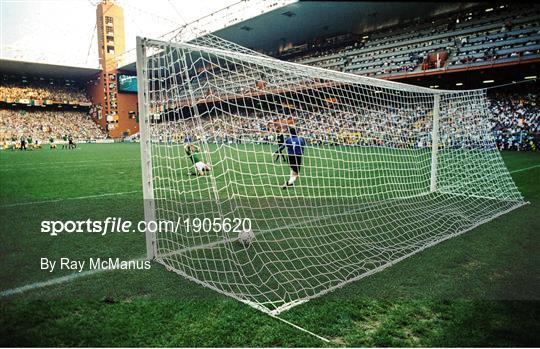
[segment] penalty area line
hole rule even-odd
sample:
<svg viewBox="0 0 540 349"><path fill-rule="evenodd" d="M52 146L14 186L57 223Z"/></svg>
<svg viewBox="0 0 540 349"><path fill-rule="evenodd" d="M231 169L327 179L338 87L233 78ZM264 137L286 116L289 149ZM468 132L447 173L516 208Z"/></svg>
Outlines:
<svg viewBox="0 0 540 349"><path fill-rule="evenodd" d="M514 173L521 172L529 170L540 167L540 165L535 165L528 167L524 168L511 171L508 173Z"/></svg>
<svg viewBox="0 0 540 349"><path fill-rule="evenodd" d="M103 197L124 195L136 193L141 193L143 190L135 190L137 191L119 192L109 193L92 195L76 197L64 198L45 200L40 201L24 202L17 203L11 204L1 205L0 208L6 208L19 206L39 204L59 202L63 201L72 200L79 200L86 199Z"/></svg>
<svg viewBox="0 0 540 349"><path fill-rule="evenodd" d="M81 278L89 276L100 273L118 270L122 269L95 269L77 273L73 273L68 275L47 280L47 281L33 283L18 287L1 291L0 292L0 298L2 298L27 292L33 290L50 286L57 285L70 282L75 280ZM137 262L142 261L147 259L144 257L134 259L128 262Z"/></svg>

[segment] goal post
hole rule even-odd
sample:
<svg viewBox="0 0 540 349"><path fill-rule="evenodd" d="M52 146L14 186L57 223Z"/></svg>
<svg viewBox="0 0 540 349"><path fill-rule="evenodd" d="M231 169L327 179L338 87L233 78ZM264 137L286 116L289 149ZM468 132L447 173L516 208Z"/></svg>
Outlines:
<svg viewBox="0 0 540 349"><path fill-rule="evenodd" d="M431 165L430 188L430 192L434 192L437 187L437 156L439 144L439 113L440 97L438 94L434 94L434 103L432 117L432 144Z"/></svg>
<svg viewBox="0 0 540 349"><path fill-rule="evenodd" d="M485 90L452 91L431 89L281 61L214 38L200 38L190 43L177 43L137 38L137 63L141 136L141 158L146 221L178 223L146 234L148 256L187 279L251 305L260 310L275 314L381 270L436 244L463 233L525 204L496 147L491 128Z"/></svg>
<svg viewBox="0 0 540 349"><path fill-rule="evenodd" d="M138 98L138 110L139 116L140 138L141 164L142 176L143 199L144 217L146 223L155 221L154 193L152 175L152 164L150 130L150 118L148 98L148 91L147 68L145 39L138 37L136 39L136 53L137 57L136 66L137 70ZM147 259L152 260L155 258L155 233L150 230L148 224L146 224L145 238L146 242Z"/></svg>

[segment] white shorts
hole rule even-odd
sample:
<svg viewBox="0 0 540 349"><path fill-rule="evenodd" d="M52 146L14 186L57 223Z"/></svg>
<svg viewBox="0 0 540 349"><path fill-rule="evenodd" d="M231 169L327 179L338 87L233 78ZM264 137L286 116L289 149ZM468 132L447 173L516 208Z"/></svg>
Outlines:
<svg viewBox="0 0 540 349"><path fill-rule="evenodd" d="M196 170L198 171L202 171L206 168L206 164L200 161L200 162L195 163L195 165L194 165Z"/></svg>

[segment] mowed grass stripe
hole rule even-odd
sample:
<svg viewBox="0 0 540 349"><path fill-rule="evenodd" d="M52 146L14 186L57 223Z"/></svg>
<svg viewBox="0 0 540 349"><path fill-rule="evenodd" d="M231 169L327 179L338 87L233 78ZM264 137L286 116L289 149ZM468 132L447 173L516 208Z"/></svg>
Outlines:
<svg viewBox="0 0 540 349"><path fill-rule="evenodd" d="M228 157L238 157L238 155L247 155L246 159L242 159L242 163L234 162L225 164L230 168L238 169L238 172L246 172L253 171L240 167L250 163L257 163L261 166L267 167L272 166L276 167L276 178L280 173L286 178L288 170L287 165L279 163L275 164L272 157L270 156L272 148L268 146L243 146L238 154L232 153L232 149L228 148L229 152ZM125 153L128 152L130 156L138 156L138 144L127 145L124 144L120 145L86 145L78 154L82 156L90 156L94 158L98 158L97 154L102 154L103 158L107 159L109 155L116 157L115 152ZM93 199L105 198L109 196L120 196L140 193L139 189L134 191L105 193L101 194L81 196L62 199L56 199L22 203L17 203L0 206L0 207L5 208L29 205L60 203L63 201ZM181 171L176 177L180 176L181 180L205 182L208 178L199 178L187 177L185 172ZM255 181L252 177L249 184L255 188L259 187L263 188L266 184L262 178L257 177ZM180 158L173 162L185 167L186 173L189 167L189 163L185 158ZM321 149L310 149L312 154L320 155L323 152L331 152L334 148ZM140 173L132 173L126 179L132 182L140 180ZM332 157L331 164L323 166L322 172L327 174L331 165L339 161ZM41 155L44 157L57 156L58 154L52 154L46 153L46 149L43 149ZM220 179L219 185L224 186L229 177L225 176ZM71 171L70 162L64 162L66 166L65 170L68 175ZM308 168L310 162L316 161L317 158L309 157L309 152L306 162ZM370 150L365 158L378 154ZM90 172L85 175L92 177L98 175L94 172ZM308 188L304 193L308 195L312 192L312 188ZM103 176L114 176L114 174L105 172ZM279 194L281 193L278 186L273 184ZM73 180L72 186L77 186L77 180ZM16 152L9 155L17 157L19 153ZM165 162L169 161L168 165L171 165L171 159L164 159ZM302 180L308 181L314 178L302 178ZM256 192L248 192L249 195L257 195ZM66 156L72 156L73 154L66 152ZM84 175L86 174L76 174L75 177ZM35 230L32 234L39 234ZM358 156L355 160L362 159ZM25 173L25 168L20 170ZM48 208L42 208L46 212ZM38 150L35 154L40 155ZM25 156L25 154L20 154L20 156ZM100 171L96 166L96 171ZM217 156L216 152L212 153ZM530 169L535 168L533 165ZM217 158L213 159L217 162ZM144 246L140 246L141 250Z"/></svg>
<svg viewBox="0 0 540 349"><path fill-rule="evenodd" d="M510 171L515 171L516 184L531 204L409 259L381 272L282 314L286 319L347 346L537 346L538 280L538 207L540 196L538 173L540 153L504 152L503 157ZM208 346L301 347L322 346L321 342L279 323L244 305L179 277L155 264L149 271L129 271L97 274L16 294L2 299L0 337L4 346ZM141 195L134 195L55 202L43 205L31 205L0 210L2 229L0 236L0 283L5 290L37 282L48 282L51 274L39 271L39 257L48 255L52 258L67 254L79 258L107 254L131 259L144 254L144 236L134 235L99 237L78 234L55 239L38 233L41 218L56 219L96 218L121 215L134 221L143 218ZM41 172L34 174L21 167L20 171L0 171L2 202L47 200L135 190L141 186L138 144L113 144L109 145L82 145L79 152L50 152L46 149L32 153L0 152L1 166L56 161L66 162L65 172L54 172L62 180L51 180ZM123 175L116 172L113 159L134 158L132 170ZM72 161L111 161L111 166L100 166L77 169L69 166ZM284 180L288 175L288 168L283 164Z"/></svg>

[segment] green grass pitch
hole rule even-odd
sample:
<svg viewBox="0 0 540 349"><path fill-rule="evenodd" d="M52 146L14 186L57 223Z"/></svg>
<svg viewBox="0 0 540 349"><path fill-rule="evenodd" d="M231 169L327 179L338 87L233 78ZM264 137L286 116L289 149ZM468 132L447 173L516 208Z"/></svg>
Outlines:
<svg viewBox="0 0 540 349"><path fill-rule="evenodd" d="M109 271L71 278L72 271L45 272L39 269L39 259L106 257L139 258L145 255L145 238L141 233L111 234L102 237L94 234L74 233L52 237L39 232L41 220L79 220L119 217L136 222L143 218L139 144L82 145L76 150L41 150L25 152L0 151L0 292L0 345L50 346L325 346L322 342L245 305L179 277L157 264L147 271ZM520 191L531 203L469 232L424 251L388 269L283 313L282 317L334 341L331 345L358 346L530 346L539 344L540 287L538 206L540 202L540 157L538 153L506 152L503 157ZM269 190L279 190L276 183L266 183L262 176L260 182ZM8 295L4 292L28 285L24 292ZM306 178L297 189L308 191L311 184ZM47 284L50 280L65 276L63 282ZM281 170L286 179L287 168L283 165Z"/></svg>

